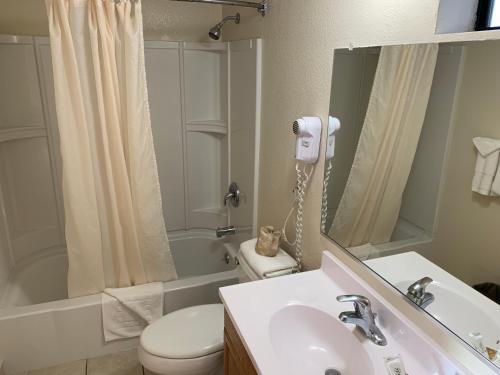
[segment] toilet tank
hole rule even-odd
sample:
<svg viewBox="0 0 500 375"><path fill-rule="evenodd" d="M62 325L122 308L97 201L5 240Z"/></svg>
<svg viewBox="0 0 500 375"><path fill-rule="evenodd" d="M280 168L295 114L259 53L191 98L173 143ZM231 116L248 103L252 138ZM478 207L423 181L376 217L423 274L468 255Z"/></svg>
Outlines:
<svg viewBox="0 0 500 375"><path fill-rule="evenodd" d="M251 277L251 274L248 270L247 266L241 265L237 257L240 247L241 243L251 239L251 233L239 233L233 236L227 237L224 240L223 245L225 249L225 260L228 264L230 263L236 265L238 271L239 277L239 282L242 283L252 281L255 279Z"/></svg>

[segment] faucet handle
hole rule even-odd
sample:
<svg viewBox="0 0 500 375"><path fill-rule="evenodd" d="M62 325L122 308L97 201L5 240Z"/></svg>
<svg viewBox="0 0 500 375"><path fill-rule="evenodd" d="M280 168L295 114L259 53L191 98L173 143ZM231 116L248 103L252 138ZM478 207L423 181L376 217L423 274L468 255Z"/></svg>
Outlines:
<svg viewBox="0 0 500 375"><path fill-rule="evenodd" d="M430 284L434 281L432 278L428 277L424 277L411 284L408 288L408 292L414 296L418 298L421 298L424 294L427 287Z"/></svg>
<svg viewBox="0 0 500 375"><path fill-rule="evenodd" d="M336 298L338 302L353 302L354 304L355 309L356 313L361 314L363 314L367 312L371 312L371 303L369 299L367 297L359 295L341 295Z"/></svg>
<svg viewBox="0 0 500 375"><path fill-rule="evenodd" d="M236 208L239 206L240 202L240 193L238 185L236 182L232 182L229 187L228 193L225 194L223 202L224 202L224 206L226 206L228 201L230 202L232 206Z"/></svg>

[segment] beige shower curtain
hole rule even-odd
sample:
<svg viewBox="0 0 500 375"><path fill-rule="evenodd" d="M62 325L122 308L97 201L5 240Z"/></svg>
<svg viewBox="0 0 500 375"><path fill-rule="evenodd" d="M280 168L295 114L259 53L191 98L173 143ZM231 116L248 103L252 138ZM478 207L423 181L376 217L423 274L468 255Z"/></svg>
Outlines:
<svg viewBox="0 0 500 375"><path fill-rule="evenodd" d="M65 210L66 236L69 260L68 288L70 297L85 295L100 292L106 287L124 287L156 281L176 279L176 273L169 247L162 211L162 207L150 120L145 73L141 5L140 1L84 0L46 0L49 21L56 104L63 164L63 190Z"/></svg>
<svg viewBox="0 0 500 375"><path fill-rule="evenodd" d="M426 111L434 74L438 51L438 45L434 44L394 46L382 47L365 120L349 177L329 234L344 247L358 246L369 242L375 244L389 241L398 218L403 194L411 168L418 143Z"/></svg>

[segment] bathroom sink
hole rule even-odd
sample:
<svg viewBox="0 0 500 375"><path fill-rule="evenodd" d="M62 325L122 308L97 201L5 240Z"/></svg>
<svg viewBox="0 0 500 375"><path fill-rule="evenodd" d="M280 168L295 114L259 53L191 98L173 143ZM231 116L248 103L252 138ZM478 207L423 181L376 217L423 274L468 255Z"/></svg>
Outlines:
<svg viewBox="0 0 500 375"><path fill-rule="evenodd" d="M301 305L289 305L274 313L271 318L269 327L270 339L277 359L281 361L285 374L324 374L328 369L332 369L343 375L351 375L362 374L366 375L375 374L371 361L368 354L363 347L362 339L353 333L346 325L340 322L338 318L313 307Z"/></svg>
<svg viewBox="0 0 500 375"><path fill-rule="evenodd" d="M329 252L323 252L321 269L287 276L224 287L220 289L220 295L226 309L227 315L236 329L257 373L267 375L324 375L370 375L387 373L385 362L387 358L402 356L408 374L429 375L462 375L469 374L447 358L410 322L402 315L390 309L387 304L371 291L370 286L362 281ZM371 302L372 311L378 315L374 321L387 340L387 345L377 345L366 337L362 329L356 329L353 324L344 323L338 318L340 313L354 311L354 303L337 301L339 295L362 295ZM481 369L473 373L490 374L479 361Z"/></svg>
<svg viewBox="0 0 500 375"><path fill-rule="evenodd" d="M424 309L428 313L447 327L466 342L471 343L470 333L482 333L484 344L491 348L497 348L497 342L500 338L500 325L498 321L500 314L500 306L425 258L414 252L399 254L366 261L366 264L405 295L409 285L425 276L432 278L433 282L426 287L427 291L435 295L434 301Z"/></svg>
<svg viewBox="0 0 500 375"><path fill-rule="evenodd" d="M498 345L496 343L500 336L500 326L479 306L471 302L466 295L456 293L455 291L438 281L435 281L427 287L427 291L433 294L435 298L434 302L424 309L435 318L447 326L466 341L470 343L469 334L474 333L482 333L485 345L494 348ZM411 280L400 281L394 284L401 292L405 293L407 288L415 281Z"/></svg>

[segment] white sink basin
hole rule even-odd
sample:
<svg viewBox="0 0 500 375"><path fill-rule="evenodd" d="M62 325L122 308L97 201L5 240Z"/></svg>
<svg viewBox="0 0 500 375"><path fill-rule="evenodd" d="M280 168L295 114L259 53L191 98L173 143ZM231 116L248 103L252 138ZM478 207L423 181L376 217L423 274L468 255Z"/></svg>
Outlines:
<svg viewBox="0 0 500 375"><path fill-rule="evenodd" d="M433 294L435 298L434 302L427 306L425 310L435 318L447 326L466 341L470 343L469 334L474 333L482 333L484 340L484 344L492 348L498 347L496 343L500 338L500 328L499 324L489 317L488 313L470 301L466 295L456 293L455 291L438 281L435 281L427 287L427 291ZM395 285L401 292L405 293L410 285L414 283L414 281L407 280L395 283Z"/></svg>
<svg viewBox="0 0 500 375"><path fill-rule="evenodd" d="M347 326L334 317L318 309L302 305L289 305L273 314L269 323L270 339L276 356L282 363L284 374L324 374L326 369L335 369L343 375L353 375L362 374L366 375L375 374L372 363L367 352L363 349L361 339L350 331Z"/></svg>
<svg viewBox="0 0 500 375"><path fill-rule="evenodd" d="M469 333L479 333L483 335L483 343L490 348L497 348L497 342L500 338L500 306L487 298L472 288L415 252L401 254L365 261L366 264L404 294L406 294L408 286L425 276L429 277L434 280L426 289L436 297L433 302L424 309L466 342L471 343Z"/></svg>

